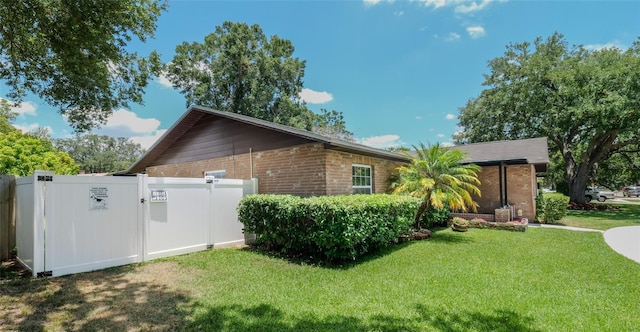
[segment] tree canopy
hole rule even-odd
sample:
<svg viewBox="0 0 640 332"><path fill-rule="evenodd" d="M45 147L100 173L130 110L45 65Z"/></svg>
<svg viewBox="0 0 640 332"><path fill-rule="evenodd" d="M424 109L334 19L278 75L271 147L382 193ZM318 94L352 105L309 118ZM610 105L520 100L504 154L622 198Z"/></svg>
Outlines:
<svg viewBox="0 0 640 332"><path fill-rule="evenodd" d="M320 110L320 114L314 114L313 120L312 131L317 134L346 141L354 141L353 133L346 129L346 123L344 119L344 115L340 112L333 110L329 111L324 108Z"/></svg>
<svg viewBox="0 0 640 332"><path fill-rule="evenodd" d="M45 102L58 108L75 130L84 131L104 122L115 108L128 106L129 102L142 103L143 90L152 74L160 70L159 54L153 52L146 57L126 50L127 44L136 36L141 42L154 35L157 20L167 1L145 0L68 0L0 0L0 77L10 88L7 98L19 103L28 91L42 98Z"/></svg>
<svg viewBox="0 0 640 332"><path fill-rule="evenodd" d="M420 222L425 212L432 208L441 209L446 206L453 210L476 210L476 205L471 195L480 195L478 174L481 168L474 164L460 164L464 159L464 152L442 146L442 144L426 145L421 142L419 146L412 146L416 154L415 156L407 152L404 153L411 158L410 164L399 167L399 177L398 182L394 184L394 194L405 194L423 199L415 218L415 228L420 230Z"/></svg>
<svg viewBox="0 0 640 332"><path fill-rule="evenodd" d="M166 73L169 81L185 95L187 106L194 104L210 107L218 110L236 113L312 131L323 135L341 139L352 140L352 133L347 130L342 113L334 110L330 111L322 109L320 114L316 114L309 110L299 96L302 89L305 66L305 61L293 56L295 48L290 41L276 36L266 37L259 25L255 24L250 26L245 23L228 22L216 27L215 32L205 37L203 42L183 43L176 47L176 54L173 59L166 67Z"/></svg>
<svg viewBox="0 0 640 332"><path fill-rule="evenodd" d="M11 131L16 130L11 123L17 116L16 112L12 112L9 103L4 99L0 98L0 133L7 133Z"/></svg>
<svg viewBox="0 0 640 332"><path fill-rule="evenodd" d="M139 158L144 152L140 144L134 143L126 138L120 137L116 138L104 135L87 134L85 135L79 135L72 138L64 139L54 139L53 143L56 148L70 155L78 165L79 169L87 173L110 173L125 170Z"/></svg>
<svg viewBox="0 0 640 332"><path fill-rule="evenodd" d="M45 170L52 171L57 174L77 174L78 168L73 159L66 153L58 151L52 146L50 142L43 140L28 134L24 134L17 130L6 133L0 133L0 174L10 174L20 176L25 176L30 175L36 170Z"/></svg>
<svg viewBox="0 0 640 332"><path fill-rule="evenodd" d="M597 50L589 50L582 46L569 47L562 34L556 33L546 39L538 37L533 44L526 42L508 45L503 56L494 59L489 62L490 73L485 75L484 89L477 98L469 100L461 109L460 124L463 130L456 138L457 143L467 143L507 139L514 139L546 136L550 140L552 153L556 151L561 155L571 200L575 202L584 202L584 189L599 164L605 162L614 154L633 151L640 141L640 40L627 50L612 48Z"/></svg>

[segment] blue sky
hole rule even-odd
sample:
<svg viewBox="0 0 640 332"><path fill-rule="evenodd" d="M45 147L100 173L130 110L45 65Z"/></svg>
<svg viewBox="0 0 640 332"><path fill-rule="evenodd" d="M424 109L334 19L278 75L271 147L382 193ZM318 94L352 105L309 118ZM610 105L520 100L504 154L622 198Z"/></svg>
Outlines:
<svg viewBox="0 0 640 332"><path fill-rule="evenodd" d="M451 137L457 130L459 108L482 91L483 74L488 72L487 61L503 54L507 44L534 40L537 36L548 37L556 31L562 33L570 44L581 44L591 49L614 46L623 49L629 47L640 35L640 1L474 1L442 0L388 1L384 0L348 1L215 1L173 0L159 19L155 38L144 44L137 42L130 44L131 48L143 54L155 49L162 54L162 61L170 62L176 46L184 41L201 41L225 20L260 25L268 37L274 35L291 40L296 49L294 56L307 61L302 97L314 111L324 108L343 112L349 129L360 143L382 148L419 143L451 142ZM187 108L183 96L160 76L148 85L144 106L133 104L131 108L116 110L105 127L95 133L127 137L147 147L179 118ZM21 106L15 109L20 115L14 124L25 130L41 127L49 128L53 137L70 137L72 130L56 110L30 95ZM0 84L0 96L7 94L7 87Z"/></svg>

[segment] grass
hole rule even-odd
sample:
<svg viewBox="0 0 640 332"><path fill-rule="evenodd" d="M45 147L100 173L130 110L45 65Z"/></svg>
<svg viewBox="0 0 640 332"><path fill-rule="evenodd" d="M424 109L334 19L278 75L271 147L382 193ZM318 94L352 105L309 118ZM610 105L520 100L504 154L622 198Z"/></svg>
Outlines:
<svg viewBox="0 0 640 332"><path fill-rule="evenodd" d="M559 223L561 225L588 228L601 230L605 230L616 227L640 225L640 204L622 204L616 205L612 205L620 207L620 210L600 211L591 211L569 210L567 214Z"/></svg>
<svg viewBox="0 0 640 332"><path fill-rule="evenodd" d="M249 250L225 249L207 251L154 262L53 279L16 279L0 281L0 330L150 330L257 331L495 331L633 331L640 325L639 286L640 265L615 253L604 243L602 234L549 229L529 229L526 233L472 229L465 233L455 233L447 229L437 231L431 240L403 244L389 248L353 263L331 268L292 263Z"/></svg>

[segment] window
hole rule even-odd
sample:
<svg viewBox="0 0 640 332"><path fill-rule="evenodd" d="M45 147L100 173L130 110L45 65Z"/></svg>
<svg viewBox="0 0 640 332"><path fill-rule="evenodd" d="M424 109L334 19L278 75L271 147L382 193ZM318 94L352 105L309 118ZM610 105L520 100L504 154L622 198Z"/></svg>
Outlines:
<svg viewBox="0 0 640 332"><path fill-rule="evenodd" d="M372 194L372 170L371 166L354 164L352 167L352 186L354 194Z"/></svg>

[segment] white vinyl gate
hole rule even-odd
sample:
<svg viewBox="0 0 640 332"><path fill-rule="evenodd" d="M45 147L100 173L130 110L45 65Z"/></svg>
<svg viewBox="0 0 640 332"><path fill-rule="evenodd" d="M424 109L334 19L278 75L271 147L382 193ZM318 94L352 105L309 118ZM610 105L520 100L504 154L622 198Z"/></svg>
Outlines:
<svg viewBox="0 0 640 332"><path fill-rule="evenodd" d="M36 172L33 176L16 179L16 243L20 262L32 271L32 275L57 276L88 271L202 250L209 248L245 243L242 225L237 219L236 207L242 196L257 192L257 180L215 180L209 184L205 179L173 178L151 178L141 174L136 177L90 177L54 175L47 172Z"/></svg>

